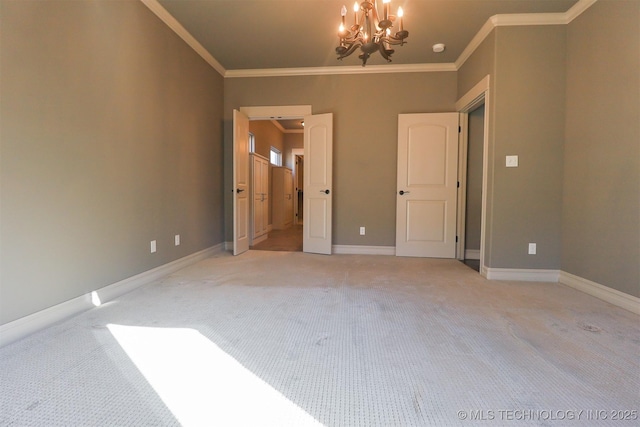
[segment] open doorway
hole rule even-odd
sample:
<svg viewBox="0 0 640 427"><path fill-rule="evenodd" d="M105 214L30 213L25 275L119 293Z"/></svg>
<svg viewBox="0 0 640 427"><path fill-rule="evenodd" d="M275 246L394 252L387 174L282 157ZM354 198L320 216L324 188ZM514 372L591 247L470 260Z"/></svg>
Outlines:
<svg viewBox="0 0 640 427"><path fill-rule="evenodd" d="M476 269L482 276L487 277L487 268L485 262L486 214L487 208L488 155L490 112L490 76L487 75L462 97L456 103L456 108L461 117L461 131L460 146L461 146L459 183L461 191L459 193L458 229L459 235L457 258Z"/></svg>
<svg viewBox="0 0 640 427"><path fill-rule="evenodd" d="M302 216L297 217L302 208L302 187L299 183L303 180L303 157L304 151L303 118L291 118L286 119L250 120L249 125L252 140L251 149L252 164L256 165L256 171L252 171L251 192L257 196L250 208L250 216L252 220L250 249L255 250L280 251L303 251L303 231ZM264 177L260 177L261 163L266 165L267 171ZM260 226L264 223L267 228L260 233Z"/></svg>
<svg viewBox="0 0 640 427"><path fill-rule="evenodd" d="M468 266L479 272L480 270L480 253L481 231L482 209L482 175L483 155L484 133L484 120L485 112L484 103L468 113L467 151L466 190L465 216L464 255L463 262Z"/></svg>
<svg viewBox="0 0 640 427"><path fill-rule="evenodd" d="M249 250L250 236L249 199L247 190L249 186L249 120L280 119L303 117L305 124L303 135L304 159L305 166L304 185L306 192L304 199L303 242L303 252L330 255L332 251L332 204L333 196L332 192L333 113L311 114L311 105L300 105L296 106L278 106L244 107L233 111L233 217L233 254L238 255Z"/></svg>

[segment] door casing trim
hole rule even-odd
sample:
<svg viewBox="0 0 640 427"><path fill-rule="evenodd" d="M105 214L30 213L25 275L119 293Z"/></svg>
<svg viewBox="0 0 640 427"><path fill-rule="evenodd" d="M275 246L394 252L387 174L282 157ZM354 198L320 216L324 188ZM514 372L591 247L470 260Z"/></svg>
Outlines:
<svg viewBox="0 0 640 427"><path fill-rule="evenodd" d="M460 143L465 149L459 151L459 164L463 163L462 156L462 151L466 154L468 149L468 114L481 105L485 104L484 124L483 147L482 184L481 213L480 259L480 274L486 278L488 270L485 261L486 228L487 194L488 170L489 148L489 131L491 110L490 107L490 75L487 75L456 102L455 106L457 111L462 115L460 122L463 128L460 134ZM466 195L466 180L461 180L460 185L459 197ZM466 216L466 212L459 210L458 222L464 224ZM459 248L458 254L463 254L465 250ZM464 161L465 167L464 174L466 177L466 158ZM464 242L464 238L460 238L459 243ZM464 226L458 229L464 230Z"/></svg>

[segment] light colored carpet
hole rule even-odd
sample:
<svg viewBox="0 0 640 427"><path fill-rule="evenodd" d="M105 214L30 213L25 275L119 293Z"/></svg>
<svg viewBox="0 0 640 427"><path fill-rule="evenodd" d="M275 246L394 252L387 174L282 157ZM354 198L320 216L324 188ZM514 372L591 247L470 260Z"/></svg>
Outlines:
<svg viewBox="0 0 640 427"><path fill-rule="evenodd" d="M637 417L625 423L611 419L637 409L640 395L640 327L638 316L559 284L486 281L460 261L349 255L320 256L300 253L251 251L236 258L222 253L0 350L0 426L142 425L279 426L323 425L330 426L515 425L638 425Z"/></svg>

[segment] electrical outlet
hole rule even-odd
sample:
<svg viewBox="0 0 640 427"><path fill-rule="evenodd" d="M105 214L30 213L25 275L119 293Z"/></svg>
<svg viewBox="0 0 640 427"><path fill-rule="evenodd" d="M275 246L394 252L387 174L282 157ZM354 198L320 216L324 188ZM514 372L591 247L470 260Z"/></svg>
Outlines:
<svg viewBox="0 0 640 427"><path fill-rule="evenodd" d="M151 253L155 253L157 249L156 242L156 240L152 240L150 243L150 251Z"/></svg>
<svg viewBox="0 0 640 427"><path fill-rule="evenodd" d="M180 244L180 235L175 235L174 239L175 245L175 246L179 246Z"/></svg>
<svg viewBox="0 0 640 427"><path fill-rule="evenodd" d="M516 155L510 155L506 156L506 167L518 167L518 156Z"/></svg>
<svg viewBox="0 0 640 427"><path fill-rule="evenodd" d="M536 243L529 243L528 250L528 254L533 255L537 254L536 253L537 248L536 247Z"/></svg>
<svg viewBox="0 0 640 427"><path fill-rule="evenodd" d="M360 235L365 235L365 227L360 227L360 230L359 231Z"/></svg>

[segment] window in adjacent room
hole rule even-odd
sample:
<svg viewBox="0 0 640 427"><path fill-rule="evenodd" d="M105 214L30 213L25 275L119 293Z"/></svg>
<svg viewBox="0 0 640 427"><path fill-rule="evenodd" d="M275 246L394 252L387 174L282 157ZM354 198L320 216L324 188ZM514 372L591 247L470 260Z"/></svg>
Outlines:
<svg viewBox="0 0 640 427"><path fill-rule="evenodd" d="M282 166L282 154L279 150L274 147L271 147L270 152L270 161L273 165L278 166Z"/></svg>
<svg viewBox="0 0 640 427"><path fill-rule="evenodd" d="M254 134L250 132L249 135L249 152L251 153L255 153L255 138Z"/></svg>

